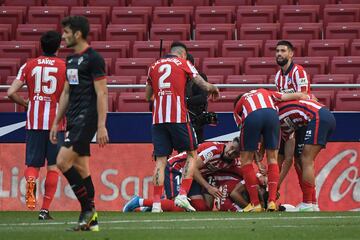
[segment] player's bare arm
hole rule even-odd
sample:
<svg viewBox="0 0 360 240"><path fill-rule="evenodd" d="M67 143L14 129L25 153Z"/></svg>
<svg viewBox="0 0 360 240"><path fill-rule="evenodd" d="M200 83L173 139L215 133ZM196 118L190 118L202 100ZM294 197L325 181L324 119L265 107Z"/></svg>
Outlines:
<svg viewBox="0 0 360 240"><path fill-rule="evenodd" d="M8 98L15 102L16 103L27 108L28 104L28 101L27 101L23 98L17 94L18 90L25 84L23 82L17 79L15 79L10 87L7 92Z"/></svg>
<svg viewBox="0 0 360 240"><path fill-rule="evenodd" d="M308 100L309 98L309 96L305 93L301 92L297 92L295 93L286 93L282 95L281 100L282 101L301 100Z"/></svg>
<svg viewBox="0 0 360 240"><path fill-rule="evenodd" d="M151 86L147 84L145 88L145 98L147 102L148 100L148 102L152 100L153 93L153 89L152 86Z"/></svg>
<svg viewBox="0 0 360 240"><path fill-rule="evenodd" d="M219 90L216 86L205 81L201 76L202 75L197 74L193 79L193 80L199 87L208 92L209 92L212 97L213 100L217 99L219 96Z"/></svg>
<svg viewBox="0 0 360 240"><path fill-rule="evenodd" d="M51 128L49 136L50 136L50 141L54 144L58 143L57 142L57 131L58 125L60 121L64 116L69 103L69 86L68 82L65 82L63 91L62 92L59 100L59 104L58 111L53 124Z"/></svg>
<svg viewBox="0 0 360 240"><path fill-rule="evenodd" d="M293 137L284 142L284 159L280 166L281 166L280 176L278 184L278 189L279 189L283 181L287 175L291 167L293 162L293 158L295 146L295 137L294 139Z"/></svg>
<svg viewBox="0 0 360 240"><path fill-rule="evenodd" d="M97 140L97 141L100 146L100 147L104 147L109 141L108 133L106 127L106 118L108 110L108 91L106 83L106 79L104 78L105 79L98 80L94 82L95 91L97 95L97 103L98 119Z"/></svg>

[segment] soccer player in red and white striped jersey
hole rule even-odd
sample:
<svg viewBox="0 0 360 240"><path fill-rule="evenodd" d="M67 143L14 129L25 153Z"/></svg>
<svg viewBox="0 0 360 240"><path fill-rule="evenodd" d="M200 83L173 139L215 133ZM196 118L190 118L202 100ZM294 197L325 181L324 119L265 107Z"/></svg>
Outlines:
<svg viewBox="0 0 360 240"><path fill-rule="evenodd" d="M54 121L57 112L60 96L64 87L65 79L65 65L64 61L55 55L60 45L61 39L61 35L54 31L50 31L43 34L41 38L41 47L43 51L43 55L28 61L21 67L16 78L12 84L8 91L8 96L17 103L27 108L26 133L26 164L25 177L27 181L26 204L28 208L34 209L36 205L35 188L35 182L39 175L39 169L45 165L45 157L47 160L47 174L45 184L45 193L41 210L39 216L39 220L46 220L51 219L49 212L49 207L56 190L58 179L58 173L56 165L56 157L58 150L58 146L49 142L49 131ZM25 100L16 93L23 85L27 85L29 99ZM61 123L60 130L64 131L64 122ZM63 139L62 132L58 138Z"/></svg>
<svg viewBox="0 0 360 240"><path fill-rule="evenodd" d="M268 169L269 202L267 206L269 211L275 211L277 208L276 203L276 195L279 176L279 172L277 160L277 154L279 146L280 135L280 127L277 110L273 101L285 101L304 98L308 96L301 93L284 94L277 92L273 92L263 89L258 89L246 93L239 96L235 102L234 117L237 124L240 130L241 162L245 184L250 196L251 202L244 210L244 212L254 211L256 212L263 211L258 196L256 175L253 168L252 161L254 158L254 154L258 149L258 145L262 135L267 157Z"/></svg>
<svg viewBox="0 0 360 240"><path fill-rule="evenodd" d="M296 158L301 159L301 170L302 168L301 180L303 196L303 202L296 207L294 211L318 211L317 206L315 184L315 170L314 165L316 157L323 147L324 148L332 133L335 129L336 123L335 119L332 113L323 105L314 100L300 100L296 101L291 101L277 104L279 111L279 117L281 125L282 133L284 139L288 141L295 131L297 144L304 147L295 153L299 154Z"/></svg>
<svg viewBox="0 0 360 240"><path fill-rule="evenodd" d="M292 59L294 54L294 48L292 44L288 41L281 40L277 43L276 52L276 63L282 68L275 74L275 84L279 92L284 92L288 93L301 92L305 93L310 94L310 81L309 77L304 69L301 65L294 63Z"/></svg>
<svg viewBox="0 0 360 240"><path fill-rule="evenodd" d="M156 61L149 67L148 76L148 80L146 86L146 98L149 102L153 97L153 115L152 138L156 163L153 182L154 186L154 202L152 212L161 212L160 196L163 194L164 174L167 158L171 154L174 148L180 152L187 151L187 164L184 169L183 178L179 194L175 200L176 204L191 211L195 211L188 201L186 196L191 186L194 168L194 161L197 156L196 152L197 144L196 138L188 116L185 99L185 91L187 76L203 89L213 95L214 98L218 97L220 91L213 85L208 83L200 76L195 68L190 62L186 60L187 54L187 49L185 45L179 42L174 42L171 46L171 53Z"/></svg>

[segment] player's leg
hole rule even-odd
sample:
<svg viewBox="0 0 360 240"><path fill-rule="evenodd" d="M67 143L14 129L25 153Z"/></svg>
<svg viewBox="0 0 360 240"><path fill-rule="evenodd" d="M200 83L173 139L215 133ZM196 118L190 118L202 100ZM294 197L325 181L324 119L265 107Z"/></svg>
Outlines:
<svg viewBox="0 0 360 240"><path fill-rule="evenodd" d="M164 192L164 181L165 169L167 162L167 156L171 155L173 149L172 145L171 136L166 126L168 124L156 124L152 126L152 140L154 148L154 154L155 166L153 176L153 201L152 212L162 212L160 199Z"/></svg>
<svg viewBox="0 0 360 240"><path fill-rule="evenodd" d="M36 181L39 175L40 166L41 167L45 166L46 149L46 145L48 138L48 136L46 140L46 131L40 130L26 130L26 158L25 162L26 168L24 174L26 181L26 191L25 198L26 206L31 210L35 209L36 205Z"/></svg>
<svg viewBox="0 0 360 240"><path fill-rule="evenodd" d="M246 188L250 196L250 203L244 208L244 212L251 212L253 211L258 212L262 210L258 196L258 182L253 166L253 160L255 151L258 149L258 144L260 140L261 136L261 131L263 123L261 117L261 110L256 110L248 115L242 127L240 134L240 149L241 147L240 159Z"/></svg>
<svg viewBox="0 0 360 240"><path fill-rule="evenodd" d="M197 145L197 140L195 134L195 132L190 123L184 123L180 124L172 124L168 126L172 141L173 141L174 147L178 152L187 151L187 159L183 171L181 184L178 196L177 195L175 199L175 203L179 206L186 209L188 211L195 211L195 210L188 201L187 196L190 190L192 184L195 167L195 161L197 158L197 151L196 153Z"/></svg>

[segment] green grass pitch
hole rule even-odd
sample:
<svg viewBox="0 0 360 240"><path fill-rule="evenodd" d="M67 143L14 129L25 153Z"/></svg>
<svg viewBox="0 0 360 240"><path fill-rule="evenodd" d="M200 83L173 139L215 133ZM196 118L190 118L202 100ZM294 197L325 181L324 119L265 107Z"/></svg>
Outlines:
<svg viewBox="0 0 360 240"><path fill-rule="evenodd" d="M37 212L0 212L0 239L19 239L36 240L73 239L77 240L86 239L101 239L105 240L118 239L139 239L144 240L148 239L167 240L177 239L196 240L201 239L212 240L236 239L253 240L259 239L266 240L299 239L303 240L360 239L360 212L325 212L303 213L246 213L209 212L187 213L162 213L158 214L142 213L99 212L100 232L69 232L65 230L74 225L79 213L73 212L52 212L53 221L41 222L37 220Z"/></svg>

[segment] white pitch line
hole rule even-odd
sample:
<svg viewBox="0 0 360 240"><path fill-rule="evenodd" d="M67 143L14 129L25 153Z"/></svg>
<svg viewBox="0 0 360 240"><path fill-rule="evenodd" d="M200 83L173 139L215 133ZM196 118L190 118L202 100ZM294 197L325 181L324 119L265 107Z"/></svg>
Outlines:
<svg viewBox="0 0 360 240"><path fill-rule="evenodd" d="M101 224L126 223L153 223L182 222L200 222L207 221L205 222L212 221L240 221L263 220L291 220L298 219L296 220L309 219L360 219L360 215L356 216L304 216L284 217L280 216L276 217L246 217L240 218L242 217L236 218L200 218L168 219L143 219L133 220L127 219L121 220L103 221L99 220ZM0 227L17 226L31 226L58 225L71 224L75 224L78 222L40 222L34 223L24 222L22 223L0 223Z"/></svg>

